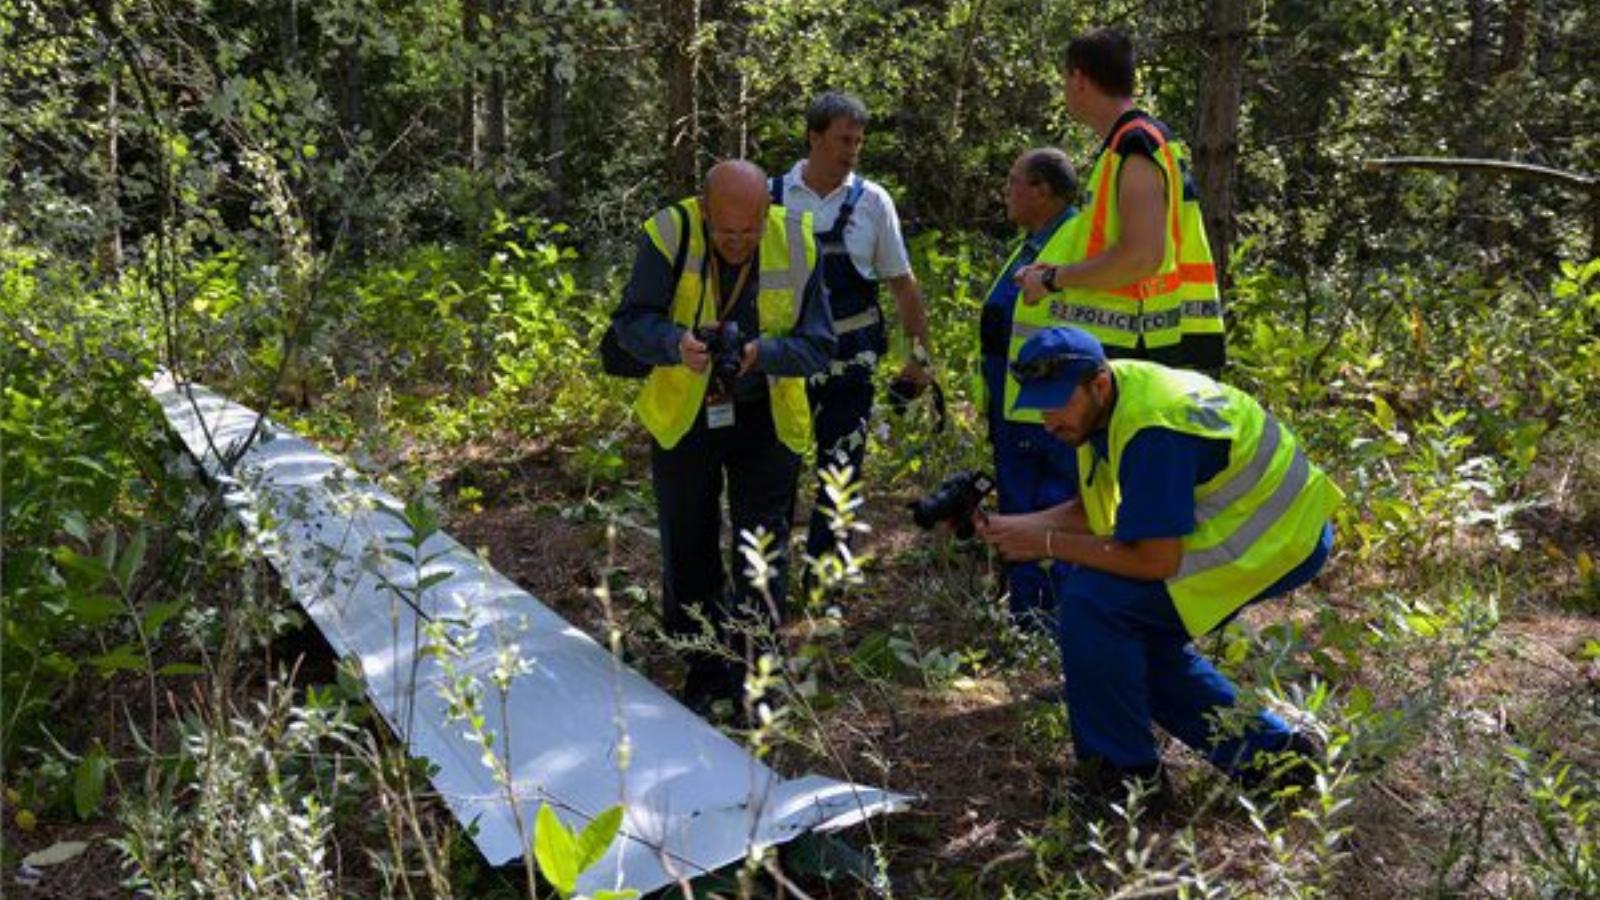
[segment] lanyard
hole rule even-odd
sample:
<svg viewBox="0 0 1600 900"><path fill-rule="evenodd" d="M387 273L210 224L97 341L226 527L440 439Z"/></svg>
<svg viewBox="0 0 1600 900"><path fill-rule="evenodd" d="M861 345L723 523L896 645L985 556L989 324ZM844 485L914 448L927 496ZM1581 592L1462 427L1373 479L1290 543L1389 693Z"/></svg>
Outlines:
<svg viewBox="0 0 1600 900"><path fill-rule="evenodd" d="M753 266L752 261L748 261L739 268L737 277L730 295L725 299L721 297L720 276L720 267L716 253L713 249L710 255L710 275L709 280L712 286L714 306L717 310L717 322L724 320L733 307L738 303L748 279L749 274Z"/></svg>

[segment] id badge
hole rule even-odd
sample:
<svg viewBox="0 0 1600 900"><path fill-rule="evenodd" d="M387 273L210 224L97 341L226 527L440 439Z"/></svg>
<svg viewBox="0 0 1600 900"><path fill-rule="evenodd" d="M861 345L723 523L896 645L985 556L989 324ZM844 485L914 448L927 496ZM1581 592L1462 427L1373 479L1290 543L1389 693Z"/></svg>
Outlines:
<svg viewBox="0 0 1600 900"><path fill-rule="evenodd" d="M725 401L708 405L706 409L707 428L712 429L719 429L733 426L735 422L734 403Z"/></svg>

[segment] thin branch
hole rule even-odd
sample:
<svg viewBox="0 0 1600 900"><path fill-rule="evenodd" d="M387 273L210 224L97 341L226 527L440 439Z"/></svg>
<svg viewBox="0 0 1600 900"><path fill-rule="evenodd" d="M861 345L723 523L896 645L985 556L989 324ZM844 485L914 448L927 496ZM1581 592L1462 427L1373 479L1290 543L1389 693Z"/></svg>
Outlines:
<svg viewBox="0 0 1600 900"><path fill-rule="evenodd" d="M1600 196L1600 176L1561 170L1532 164L1489 159L1433 157L1391 157L1365 160L1363 170L1368 172L1410 168L1440 171L1463 171L1508 176L1533 178L1556 183L1585 192L1593 196Z"/></svg>

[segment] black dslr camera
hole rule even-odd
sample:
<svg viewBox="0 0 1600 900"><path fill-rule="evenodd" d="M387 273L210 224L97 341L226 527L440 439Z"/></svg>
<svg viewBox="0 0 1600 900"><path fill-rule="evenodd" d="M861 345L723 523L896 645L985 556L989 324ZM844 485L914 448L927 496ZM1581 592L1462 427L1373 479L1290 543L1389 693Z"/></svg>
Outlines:
<svg viewBox="0 0 1600 900"><path fill-rule="evenodd" d="M925 530L930 530L942 521L951 524L958 538L965 540L973 538L972 514L995 486L993 478L985 473L967 470L948 476L933 492L907 505L916 524Z"/></svg>
<svg viewBox="0 0 1600 900"><path fill-rule="evenodd" d="M696 339L707 345L713 381L722 396L732 397L742 362L743 345L737 321L729 320L721 323L701 326L695 329Z"/></svg>

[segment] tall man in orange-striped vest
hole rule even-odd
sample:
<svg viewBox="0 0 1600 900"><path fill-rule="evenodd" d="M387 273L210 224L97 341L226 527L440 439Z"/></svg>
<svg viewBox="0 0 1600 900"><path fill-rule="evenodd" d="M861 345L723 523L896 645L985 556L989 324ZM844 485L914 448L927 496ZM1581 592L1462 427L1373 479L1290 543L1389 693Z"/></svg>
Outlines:
<svg viewBox="0 0 1600 900"><path fill-rule="evenodd" d="M1050 322L1080 327L1100 339L1109 357L1136 358L1216 373L1225 361L1224 324L1219 290L1190 170L1189 150L1161 123L1136 106L1133 100L1135 57L1130 39L1118 30L1106 28L1076 38L1067 47L1064 83L1066 105L1070 115L1104 139L1092 171L1084 182L1078 215L1069 223L1072 238L1064 252L1067 264L1036 264L1016 273L1026 307L1046 302Z"/></svg>
<svg viewBox="0 0 1600 900"><path fill-rule="evenodd" d="M1251 603L1286 593L1312 580L1330 556L1333 537L1330 515L1343 499L1339 489L1308 459L1291 432L1245 393L1194 372L1136 360L1108 360L1098 340L1078 328L1047 328L1027 341L1012 367L1021 385L1015 406L1042 411L1045 431L1075 449L1076 498L1044 511L1010 516L994 515L977 524L980 535L1010 561L1058 560L1075 566L1057 587L1057 623L1071 731L1086 786L1118 791L1126 778L1157 778L1160 760L1151 729L1152 721L1242 782L1260 782L1281 751L1295 768L1279 778L1305 784L1309 770L1297 759L1315 753L1315 744L1268 712L1257 712L1240 734L1218 728L1219 714L1236 705L1235 686L1194 649L1192 641L1220 627Z"/></svg>
<svg viewBox="0 0 1600 900"><path fill-rule="evenodd" d="M645 223L629 280L613 321L622 350L653 367L633 408L652 437L651 472L658 508L663 567L663 607L667 631L685 637L699 634L702 619L715 627L726 652L689 653L687 678L681 695L687 705L704 715L720 700L730 700L739 712L748 643L743 625L772 625L784 606L789 531L802 455L812 440L805 379L825 368L834 352L835 332L822 287L810 215L771 205L764 171L750 162L732 159L713 166L706 178L703 200L691 197L658 212ZM742 533L759 531L771 536L770 604L754 587L739 545ZM738 369L712 377L715 362L705 328L722 328L737 325ZM727 562L733 569L732 586L727 586L721 541L721 498L725 481L734 545Z"/></svg>

